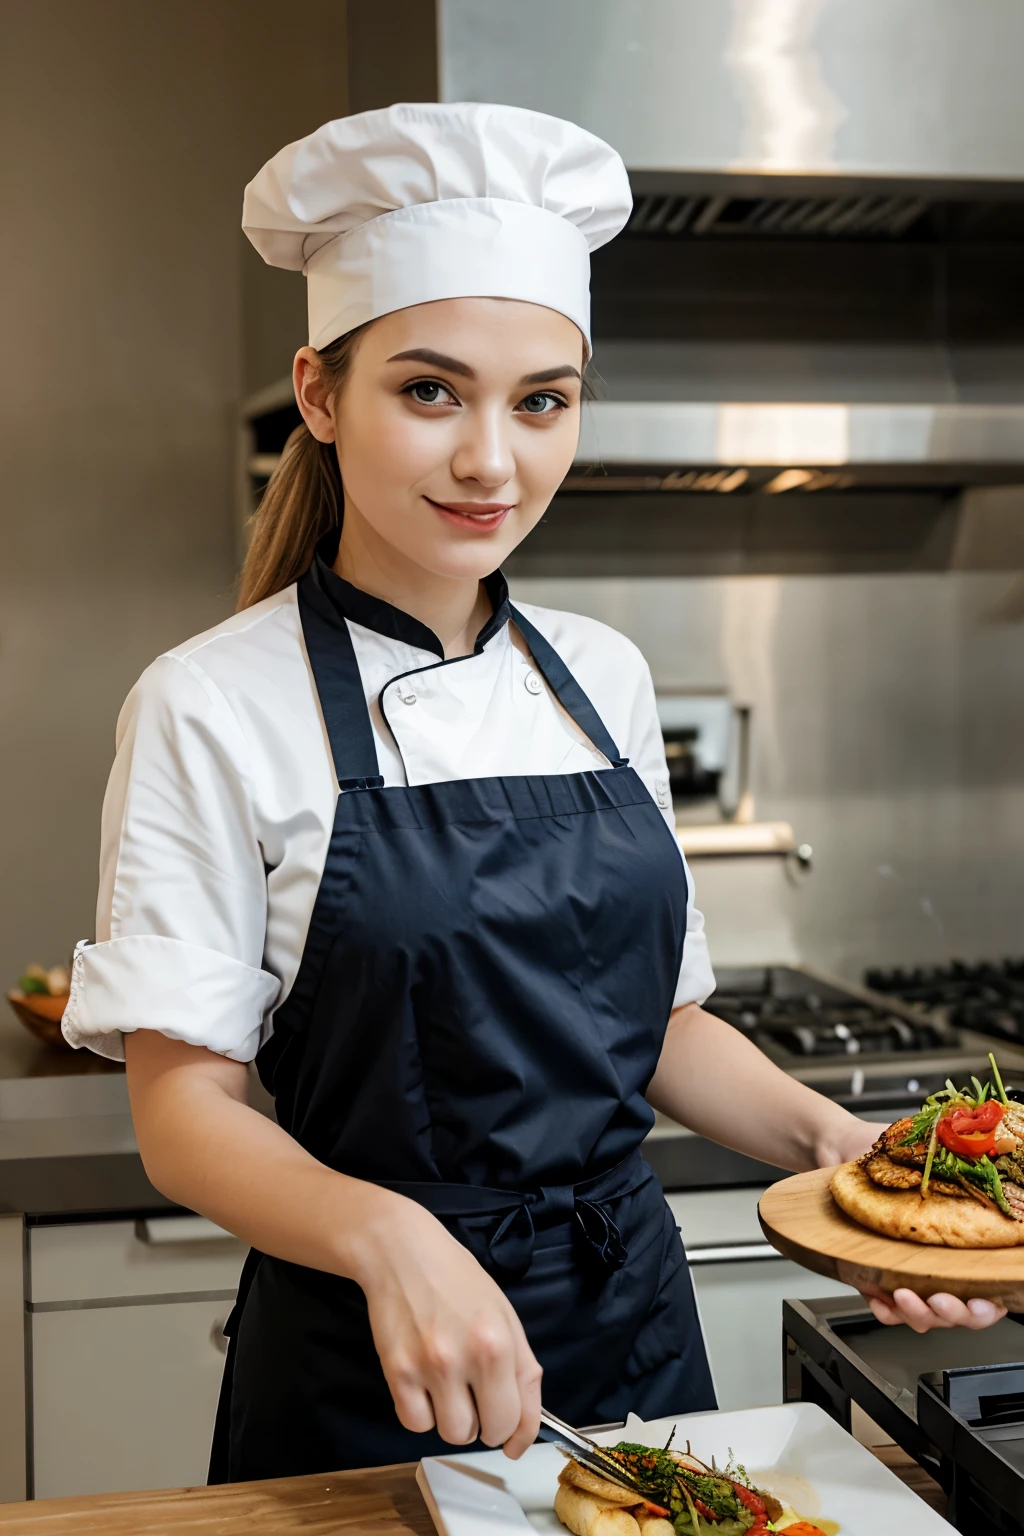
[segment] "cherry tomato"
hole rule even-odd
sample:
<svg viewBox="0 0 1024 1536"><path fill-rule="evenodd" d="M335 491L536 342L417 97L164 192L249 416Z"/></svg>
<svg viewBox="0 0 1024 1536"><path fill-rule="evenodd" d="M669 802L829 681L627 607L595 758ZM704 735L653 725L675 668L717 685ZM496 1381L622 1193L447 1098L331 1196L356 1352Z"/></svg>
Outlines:
<svg viewBox="0 0 1024 1536"><path fill-rule="evenodd" d="M740 1483L733 1481L733 1488L738 1499L754 1516L754 1524L748 1528L746 1536L762 1536L767 1527L767 1514L766 1507L762 1499L755 1493Z"/></svg>
<svg viewBox="0 0 1024 1536"><path fill-rule="evenodd" d="M1003 1116L1003 1106L995 1100L976 1106L955 1106L941 1116L937 1128L937 1139L950 1151L958 1156L974 1160L990 1154L995 1148L997 1137L995 1132Z"/></svg>

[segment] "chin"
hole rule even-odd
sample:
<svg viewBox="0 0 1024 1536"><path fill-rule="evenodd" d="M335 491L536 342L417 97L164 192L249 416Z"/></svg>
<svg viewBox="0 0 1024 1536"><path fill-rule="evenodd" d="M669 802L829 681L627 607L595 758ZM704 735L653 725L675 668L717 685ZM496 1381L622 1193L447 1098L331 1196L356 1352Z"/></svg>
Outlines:
<svg viewBox="0 0 1024 1536"><path fill-rule="evenodd" d="M435 575L455 579L482 579L497 570L516 546L507 540L488 541L475 538L470 546L462 547L445 547L422 552L418 563Z"/></svg>
<svg viewBox="0 0 1024 1536"><path fill-rule="evenodd" d="M435 575L456 579L482 579L498 569L529 533L530 527L523 527L517 518L515 525L510 526L511 519L487 534L474 533L464 534L459 530L440 529L441 537L429 537L417 542L418 548L406 550L418 564Z"/></svg>

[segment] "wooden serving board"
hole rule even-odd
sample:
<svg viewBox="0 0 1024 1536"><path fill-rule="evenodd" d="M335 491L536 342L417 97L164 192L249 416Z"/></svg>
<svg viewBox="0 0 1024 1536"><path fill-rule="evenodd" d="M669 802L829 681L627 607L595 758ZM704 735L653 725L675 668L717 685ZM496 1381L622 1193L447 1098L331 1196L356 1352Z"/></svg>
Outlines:
<svg viewBox="0 0 1024 1536"><path fill-rule="evenodd" d="M955 1249L883 1238L854 1222L835 1204L828 1187L835 1169L827 1168L789 1177L767 1188L759 1203L760 1224L768 1241L783 1255L814 1271L866 1292L888 1293L905 1286L925 1298L940 1291L967 1300L975 1297L992 1300L1016 1312L1024 1312L1024 1248Z"/></svg>

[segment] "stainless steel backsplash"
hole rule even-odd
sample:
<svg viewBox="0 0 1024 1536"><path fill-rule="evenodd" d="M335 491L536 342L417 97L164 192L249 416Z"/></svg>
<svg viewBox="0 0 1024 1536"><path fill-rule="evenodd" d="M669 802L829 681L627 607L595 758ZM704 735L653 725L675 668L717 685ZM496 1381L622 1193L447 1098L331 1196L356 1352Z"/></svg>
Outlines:
<svg viewBox="0 0 1024 1536"><path fill-rule="evenodd" d="M813 844L814 868L806 879L791 880L776 860L705 860L693 865L697 900L707 911L711 954L721 962L796 958L854 979L866 965L1024 952L1024 626L998 621L999 601L1016 579L1013 575L954 574L641 580L521 579L512 584L518 599L590 614L627 634L643 649L658 688L724 688L754 711L753 783L758 818L791 820L798 839Z"/></svg>

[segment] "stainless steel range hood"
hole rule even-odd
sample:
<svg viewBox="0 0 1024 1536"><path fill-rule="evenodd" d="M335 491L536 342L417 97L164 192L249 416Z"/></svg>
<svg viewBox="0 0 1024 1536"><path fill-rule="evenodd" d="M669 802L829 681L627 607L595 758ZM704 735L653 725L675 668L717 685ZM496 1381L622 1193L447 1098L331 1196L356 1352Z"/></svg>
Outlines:
<svg viewBox="0 0 1024 1536"><path fill-rule="evenodd" d="M1024 120L1019 101L1020 60L1024 55L1024 6L1014 0L706 0L501 0L437 0L440 98L508 102L571 118L616 145L632 172L728 173L953 181L1018 180L1024 175ZM915 217L912 197L891 208L817 210L823 230L889 223L895 231ZM723 210L704 207L667 216L715 225ZM641 204L638 219L651 219ZM775 217L768 209L755 222Z"/></svg>
<svg viewBox="0 0 1024 1536"><path fill-rule="evenodd" d="M885 487L960 488L966 485L1024 483L1024 405L841 404L596 401L586 406L575 470L563 489L581 492L621 491L802 493Z"/></svg>

